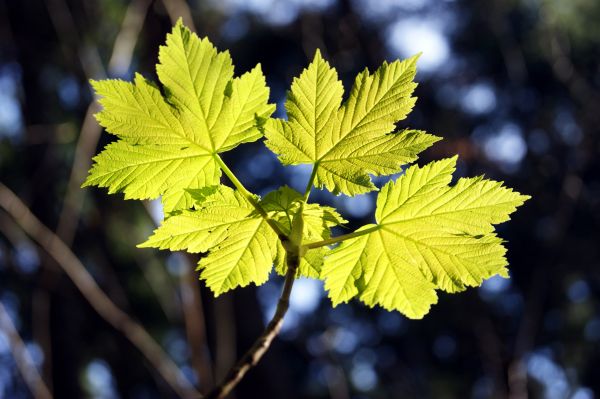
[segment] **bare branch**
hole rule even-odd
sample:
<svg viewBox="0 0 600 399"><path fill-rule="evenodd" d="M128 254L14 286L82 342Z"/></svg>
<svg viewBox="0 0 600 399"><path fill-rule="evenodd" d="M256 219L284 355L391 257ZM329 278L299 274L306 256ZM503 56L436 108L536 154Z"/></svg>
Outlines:
<svg viewBox="0 0 600 399"><path fill-rule="evenodd" d="M130 67L135 47L145 19L151 0L137 0L131 2L127 9L119 32L115 40L111 57L108 63L108 70L110 75L117 76L125 75Z"/></svg>
<svg viewBox="0 0 600 399"><path fill-rule="evenodd" d="M31 305L32 313L31 317L32 327L32 339L39 345L43 352L44 356L44 360L41 370L42 376L51 393L53 390L53 382L52 378L53 368L52 355L53 357L52 338L50 325L51 311L51 297L50 293L45 286L49 283L53 283L59 274L54 270L50 269L50 265L46 264L39 277L38 283L32 293L32 301Z"/></svg>
<svg viewBox="0 0 600 399"><path fill-rule="evenodd" d="M32 394L37 399L51 399L52 395L42 379L36 367L34 362L10 317L4 305L0 301L0 327L8 336L12 353L16 364L24 380Z"/></svg>
<svg viewBox="0 0 600 399"><path fill-rule="evenodd" d="M235 363L237 354L236 343L236 328L235 311L232 296L226 295L221 295L213 301L215 341L214 361L215 375L215 380L220 380L224 379L228 372L231 364Z"/></svg>
<svg viewBox="0 0 600 399"><path fill-rule="evenodd" d="M36 218L22 201L10 190L4 184L0 183L0 205L32 239L40 245L62 268L93 308L110 324L125 335L133 345L137 347L164 379L179 396L185 398L200 398L200 394L186 378L176 365L143 327L115 305L99 287L81 262L63 241Z"/></svg>
<svg viewBox="0 0 600 399"><path fill-rule="evenodd" d="M96 149L102 130L93 115L100 110L96 101L92 101L87 110L76 146L74 159L61 212L57 229L57 235L66 242L71 243L79 220L79 216L83 202L85 193L79 189L91 164L91 158ZM150 4L151 0L136 0L131 2L127 9L119 32L116 37L109 63L108 70L110 75L118 75L126 71L130 66L134 50ZM63 13L58 15L57 11L53 7L49 7L50 14L55 15L53 19L56 28L62 38L69 33L73 34L75 30L72 16L63 2L56 0L51 1L58 4ZM90 68L84 68L88 79L96 78L99 76L90 74ZM95 65L91 70L96 71L104 71L103 65ZM70 29L65 30L59 23L64 20Z"/></svg>
<svg viewBox="0 0 600 399"><path fill-rule="evenodd" d="M193 20L190 8L189 7L185 0L163 0L162 2L173 25L175 25L177 21L181 16L183 22L191 31L196 32L196 29Z"/></svg>
<svg viewBox="0 0 600 399"><path fill-rule="evenodd" d="M179 280L180 300L179 306L180 306L183 314L185 325L187 340L191 350L191 363L200 378L200 386L203 392L213 387L214 383L213 371L211 357L206 336L206 327L202 299L200 295L199 282L193 266L193 262L191 254L187 254L180 259L184 270ZM160 222L153 217L151 209L150 202L144 201L144 206L150 218L157 224ZM154 289L159 300L161 299L161 295L158 289ZM152 286L152 279L147 278L147 279ZM162 304L163 308L166 308L166 304Z"/></svg>
<svg viewBox="0 0 600 399"><path fill-rule="evenodd" d="M91 164L91 158L96 148L102 130L94 118L94 114L99 111L99 107L95 101L88 106L76 146L74 159L68 183L62 210L60 214L58 226L56 230L59 237L67 243L72 243L76 228L79 220L79 216L85 193L80 187L87 171Z"/></svg>
<svg viewBox="0 0 600 399"><path fill-rule="evenodd" d="M200 386L204 392L214 386L212 367L210 355L207 343L203 304L200 296L199 281L192 262L188 257L184 257L184 270L180 277L180 286L182 307L185 320L186 333L191 351L191 359L193 367L198 373L200 380Z"/></svg>

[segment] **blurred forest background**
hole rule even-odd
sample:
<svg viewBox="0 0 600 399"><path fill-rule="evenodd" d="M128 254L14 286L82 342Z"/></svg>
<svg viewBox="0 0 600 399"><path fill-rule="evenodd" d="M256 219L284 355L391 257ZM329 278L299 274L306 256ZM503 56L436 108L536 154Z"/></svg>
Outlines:
<svg viewBox="0 0 600 399"><path fill-rule="evenodd" d="M193 257L134 247L148 236L161 216L160 204L122 200L122 195L108 196L105 190L80 188L93 154L112 140L91 117L98 110L87 80L109 77L131 79L135 70L154 80L159 46L178 17L222 49L230 49L238 74L261 62L279 115L284 115L285 90L319 47L349 88L357 71L422 51L418 72L417 105L410 117L399 125L427 130L445 138L421 157L419 164L459 153L459 175L486 175L534 197L498 230L507 241L511 280L493 278L480 287L458 295L444 294L423 321L409 321L399 313L367 308L356 302L333 309L319 281L298 280L283 331L258 367L253 369L231 397L240 398L556 398L589 399L600 396L600 3L596 0L189 0L0 0L0 321L0 398L48 397L41 381L56 398L173 398L193 385L205 393L253 342L274 310L282 280L276 277L263 286L240 289L215 299L197 278ZM287 181L302 189L311 170L301 167L283 168L261 142L241 146L225 159L251 190L262 194ZM349 198L317 192L311 200L336 205L351 220L350 229L371 221L376 193Z"/></svg>

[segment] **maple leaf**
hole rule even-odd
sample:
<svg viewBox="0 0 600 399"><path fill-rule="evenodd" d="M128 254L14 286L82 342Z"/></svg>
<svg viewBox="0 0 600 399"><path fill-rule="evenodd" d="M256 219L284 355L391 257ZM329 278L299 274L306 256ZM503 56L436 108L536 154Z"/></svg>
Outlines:
<svg viewBox="0 0 600 399"><path fill-rule="evenodd" d="M402 165L416 160L417 154L430 146L441 138L416 130L405 130L394 133L395 123L405 118L414 105L416 98L411 96L416 86L413 81L416 71L417 56L402 61L386 62L372 75L366 69L357 76L347 101L342 106L343 87L337 76L337 72L321 56L318 50L313 61L293 83L286 102L288 120L271 119L264 125L267 146L278 155L283 164L313 164L316 169L316 187L325 187L336 194L340 192L349 195L364 193L376 189L369 175L387 175L399 172Z"/></svg>
<svg viewBox="0 0 600 399"><path fill-rule="evenodd" d="M431 163L421 168L417 166L410 167L396 182L390 182L383 187L378 197L375 216L377 224L365 226L357 231L357 237L344 241L326 258L322 273L330 297L334 304L345 302L357 295L367 306L380 305L388 310L398 310L411 318L421 318L437 300L436 289L452 292L462 291L468 286L479 286L483 280L495 275L507 277L505 249L500 238L494 232L494 225L508 220L511 213L529 198L504 187L498 182L481 178L462 178L453 186L449 186L456 163L455 157Z"/></svg>
<svg viewBox="0 0 600 399"><path fill-rule="evenodd" d="M94 158L95 163L84 185L107 187L110 193L123 191L126 199L152 199L162 195L165 212L189 208L194 203L186 190L219 184L221 172L217 158L218 154L229 150L244 142L256 141L262 135L257 125L274 111L274 105L268 103L269 92L259 65L241 76L234 78L234 69L229 52L218 52L208 39L201 39L182 24L180 19L168 36L166 44L160 48L157 72L164 92L137 73L132 83L119 80L91 81L104 109L96 115L98 122L121 140L107 146L105 150Z"/></svg>
<svg viewBox="0 0 600 399"><path fill-rule="evenodd" d="M270 227L263 216L257 212L253 204L237 191L222 185L189 191L191 196L195 202L193 210L182 210L167 218L146 242L139 245L140 248L151 247L175 251L185 250L191 253L209 253L199 261L200 277L217 296L234 288L252 283L259 285L266 281L274 263L280 273L285 273L284 260L285 251L275 232ZM270 215L282 228L285 234L290 234L291 221L299 210L299 200L303 196L288 187L282 187L280 190L267 194L261 203ZM346 222L334 209L310 203L305 209L305 235L308 239L329 238L329 227ZM325 248L308 251L302 258L299 268L299 275L315 278L319 276Z"/></svg>
<svg viewBox="0 0 600 399"><path fill-rule="evenodd" d="M185 250L191 253L209 253L199 261L198 269L202 271L200 277L215 294L219 295L238 286L242 287L252 283L259 285L267 280L277 253L278 238L262 216L257 213L253 205L240 193L226 186L214 186L201 189L190 193L195 202L195 210L183 210L166 219L150 238L138 247L152 247L174 251Z"/></svg>

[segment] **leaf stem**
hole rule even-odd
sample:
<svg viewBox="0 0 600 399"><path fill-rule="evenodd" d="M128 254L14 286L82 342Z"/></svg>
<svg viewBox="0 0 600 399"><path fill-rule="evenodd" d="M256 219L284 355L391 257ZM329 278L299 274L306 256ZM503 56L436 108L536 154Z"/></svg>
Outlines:
<svg viewBox="0 0 600 399"><path fill-rule="evenodd" d="M313 166L310 177L308 182L304 193L303 198L305 204L308 200L311 190L313 186L314 180L316 176L317 170L319 166L319 162L317 161Z"/></svg>
<svg viewBox="0 0 600 399"><path fill-rule="evenodd" d="M330 238L325 240L309 243L302 246L306 250L334 244L350 239L362 236L363 235L368 234L380 228L379 224L363 230L359 230L354 232Z"/></svg>
<svg viewBox="0 0 600 399"><path fill-rule="evenodd" d="M229 168L218 154L214 154L214 158L221 169L237 189L254 207L260 215L261 215L282 241L288 238L286 234L281 230L274 220L269 217L267 213L253 194L248 190L245 187L241 182Z"/></svg>
<svg viewBox="0 0 600 399"><path fill-rule="evenodd" d="M239 361L232 367L222 383L207 395L205 399L221 399L227 396L235 387L250 369L256 365L270 346L272 342L281 329L284 317L289 307L289 299L295 279L296 272L299 265L299 256L298 251L286 251L286 256L287 270L284 284L280 298L278 302L275 314L261 335Z"/></svg>

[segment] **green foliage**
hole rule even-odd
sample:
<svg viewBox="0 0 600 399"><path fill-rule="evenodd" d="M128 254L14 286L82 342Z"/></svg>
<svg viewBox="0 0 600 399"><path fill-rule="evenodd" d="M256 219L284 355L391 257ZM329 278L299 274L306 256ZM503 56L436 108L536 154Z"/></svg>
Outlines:
<svg viewBox="0 0 600 399"><path fill-rule="evenodd" d="M228 52L218 52L207 39L201 40L179 22L167 37L167 45L160 48L157 72L165 93L164 98L158 88L137 74L133 83L114 80L92 82L93 87L102 98L100 102L104 109L97 116L98 122L109 132L118 136L120 140L110 145L94 159L95 163L85 184L109 188L109 193L124 191L126 199L152 199L161 196L166 212L192 207L193 203L188 190L219 184L221 171L214 155L231 149L242 143L257 140L262 136L255 118L269 118L275 107L268 103L269 92L259 65L240 77L235 78L231 58Z"/></svg>
<svg viewBox="0 0 600 399"><path fill-rule="evenodd" d="M265 126L266 145L278 155L283 164L313 164L318 166L316 178L317 187L325 187L332 192L354 195L376 190L368 174L385 175L397 173L403 164L414 161L419 153L440 139L420 131L410 130L394 133L395 123L405 118L414 105L416 98L411 96L416 86L413 80L416 73L417 57L382 65L372 76L367 69L357 76L348 100L342 105L343 86L337 77L337 72L324 61L317 50L313 63L293 82L286 104L289 120L271 119Z"/></svg>
<svg viewBox="0 0 600 399"><path fill-rule="evenodd" d="M165 220L161 227L144 243L139 247L152 247L175 250L186 250L193 253L208 252L207 256L202 258L199 264L202 278L217 295L239 286L245 286L250 283L261 284L267 280L274 260L278 252L278 243L277 236L261 215L257 213L251 203L233 189L223 186L211 186L200 190L192 196L195 201L195 210L185 210Z"/></svg>
<svg viewBox="0 0 600 399"><path fill-rule="evenodd" d="M427 313L431 305L437 302L436 289L452 292L462 291L468 286L478 286L485 279L497 274L507 278L505 251L501 239L494 234L494 225L505 221L528 198L504 187L500 183L480 178L461 179L453 186L449 186L456 161L455 157L431 163L421 168L412 165L396 182L390 182L384 186L378 197L375 217L378 224L363 226L364 235L343 241L326 259L322 273L333 304L344 302L357 295L367 305L380 305L389 310L398 309L408 317L419 318Z"/></svg>
<svg viewBox="0 0 600 399"><path fill-rule="evenodd" d="M457 157L408 168L400 178L385 185L378 196L375 222L343 236L331 237L331 228L347 222L334 208L307 202L312 187L325 188L336 194L356 195L377 189L369 175L388 175L401 172L403 165L415 161L419 153L441 139L416 129L395 130L395 124L406 117L415 104L415 78L417 57L385 64L372 74L367 69L358 75L346 101L342 104L343 88L336 71L317 52L312 63L293 83L286 102L287 120L269 118L275 106L268 104L269 91L259 66L237 78L228 52L218 52L206 38L202 40L178 22L160 50L157 68L161 89L137 74L133 83L116 80L92 82L104 109L96 115L100 124L119 138L96 157L85 185L108 187L109 193L124 192L126 199L150 199L160 197L168 217L142 246L204 254L199 263L200 277L216 296L237 287L264 283L273 269L286 275L290 255L300 258L296 275L322 279L334 305L357 297L367 305L397 310L412 318L421 318L437 300L436 290L459 292L494 275L508 277L504 245L494 232L494 225L508 220L510 214L528 198L483 177L459 179L455 185L449 186ZM313 164L313 170L304 195L286 186L260 197L249 193L218 155L243 143L258 140L264 133L266 146L276 153L283 164ZM221 172L228 177L235 189L220 184Z"/></svg>

